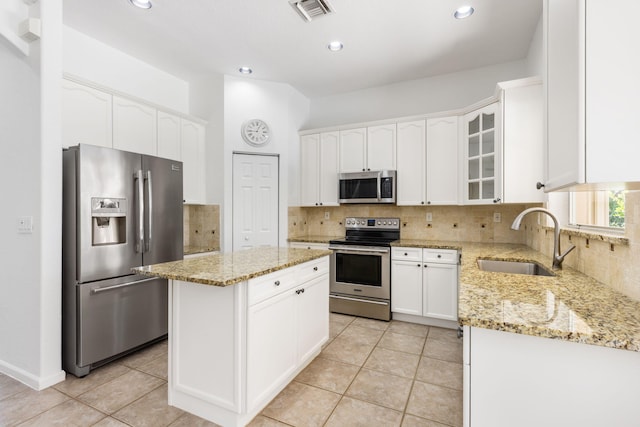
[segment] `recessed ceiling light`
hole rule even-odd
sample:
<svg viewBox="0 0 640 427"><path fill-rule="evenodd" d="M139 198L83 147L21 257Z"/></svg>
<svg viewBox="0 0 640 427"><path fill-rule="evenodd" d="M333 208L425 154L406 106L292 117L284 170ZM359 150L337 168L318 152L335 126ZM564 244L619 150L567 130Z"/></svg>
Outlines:
<svg viewBox="0 0 640 427"><path fill-rule="evenodd" d="M130 3L135 6L144 9L150 9L152 6L152 4L150 0L129 0Z"/></svg>
<svg viewBox="0 0 640 427"><path fill-rule="evenodd" d="M338 51L342 50L344 46L342 42L338 41L332 41L327 46L330 51Z"/></svg>
<svg viewBox="0 0 640 427"><path fill-rule="evenodd" d="M457 19L462 19L466 18L470 16L474 13L474 8L470 6L462 6L455 11L454 16Z"/></svg>
<svg viewBox="0 0 640 427"><path fill-rule="evenodd" d="M244 66L239 68L239 72L243 74L250 74L252 73L252 69L248 67Z"/></svg>

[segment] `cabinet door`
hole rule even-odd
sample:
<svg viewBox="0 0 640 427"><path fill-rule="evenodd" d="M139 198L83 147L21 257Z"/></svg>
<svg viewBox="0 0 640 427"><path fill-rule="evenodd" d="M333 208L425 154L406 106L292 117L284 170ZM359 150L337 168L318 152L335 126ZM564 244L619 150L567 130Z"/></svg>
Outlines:
<svg viewBox="0 0 640 427"><path fill-rule="evenodd" d="M319 350L324 342L328 339L329 333L329 276L326 274L315 279L309 281L298 287L295 291L297 307L297 322L298 332L297 345L298 363L301 363L309 359L314 352Z"/></svg>
<svg viewBox="0 0 640 427"><path fill-rule="evenodd" d="M458 289L458 268L457 264L441 264L430 263L424 264L423 273L423 279L424 283L423 292L423 315L429 317L457 321Z"/></svg>
<svg viewBox="0 0 640 427"><path fill-rule="evenodd" d="M113 96L113 148L142 154L157 155L157 138L156 109L124 98Z"/></svg>
<svg viewBox="0 0 640 427"><path fill-rule="evenodd" d="M370 127L367 130L366 166L367 171L390 170L396 170L396 124L385 125Z"/></svg>
<svg viewBox="0 0 640 427"><path fill-rule="evenodd" d="M580 105L584 83L581 64L584 60L583 36L580 35L584 14L583 2L575 0L546 0L544 4L546 35L547 69L546 92L546 116L547 142L545 191L549 191L585 181L585 154L583 132L579 131L583 125Z"/></svg>
<svg viewBox="0 0 640 427"><path fill-rule="evenodd" d="M341 173L354 172L360 172L365 171L366 167L365 161L367 133L365 128L359 128L357 129L353 129L340 131L340 151L339 156Z"/></svg>
<svg viewBox="0 0 640 427"><path fill-rule="evenodd" d="M204 193L205 189L203 157L204 159L204 127L197 123L182 119L181 124L181 150L183 166L183 195L186 203L204 203Z"/></svg>
<svg viewBox="0 0 640 427"><path fill-rule="evenodd" d="M515 87L505 89L502 94L503 118L503 195L504 203L521 203L544 202L546 197L543 191L536 188L536 182L544 182L544 145L543 102L542 83Z"/></svg>
<svg viewBox="0 0 640 427"><path fill-rule="evenodd" d="M459 120L457 116L429 119L426 123L426 191L427 204L446 205L454 205L459 203L459 166L460 162L459 155L459 140L458 136Z"/></svg>
<svg viewBox="0 0 640 427"><path fill-rule="evenodd" d="M181 161L181 119L174 115L161 111L157 111L157 155L164 158Z"/></svg>
<svg viewBox="0 0 640 427"><path fill-rule="evenodd" d="M394 312L422 316L423 312L423 279L422 262L400 261L392 261L392 276L391 299L391 311Z"/></svg>
<svg viewBox="0 0 640 427"><path fill-rule="evenodd" d="M339 132L329 132L320 134L319 159L319 174L318 178L319 182L319 204L323 206L338 206L338 198L339 148Z"/></svg>
<svg viewBox="0 0 640 427"><path fill-rule="evenodd" d="M319 202L319 196L318 192L319 186L319 156L320 134L302 136L300 140L300 148L301 158L300 165L301 183L300 194L301 206L317 206Z"/></svg>
<svg viewBox="0 0 640 427"><path fill-rule="evenodd" d="M261 404L268 394L282 383L286 377L294 371L297 365L296 350L297 337L296 312L296 304L299 296L291 289L253 306L249 307L247 323L247 409L250 410Z"/></svg>
<svg viewBox="0 0 640 427"><path fill-rule="evenodd" d="M495 103L470 113L464 116L465 138L465 190L465 204L481 204L498 203L502 200L501 187L501 146L499 103Z"/></svg>
<svg viewBox="0 0 640 427"><path fill-rule="evenodd" d="M63 79L62 84L62 144L64 148L82 143L112 148L112 96L107 93Z"/></svg>
<svg viewBox="0 0 640 427"><path fill-rule="evenodd" d="M424 205L426 201L425 194L426 175L425 174L426 159L425 148L425 120L411 121L397 124L397 177L398 181L397 186L397 205Z"/></svg>

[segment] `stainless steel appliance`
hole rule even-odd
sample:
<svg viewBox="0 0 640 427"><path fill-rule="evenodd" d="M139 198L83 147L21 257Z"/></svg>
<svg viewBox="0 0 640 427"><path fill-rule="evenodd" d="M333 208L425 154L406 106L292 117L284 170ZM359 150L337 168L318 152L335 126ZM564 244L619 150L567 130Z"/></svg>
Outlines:
<svg viewBox="0 0 640 427"><path fill-rule="evenodd" d="M182 162L94 146L81 144L63 151L63 264L62 357L64 370L77 376L87 375L91 369L145 344L166 336L168 324L167 281L131 274L131 267L182 259L183 249Z"/></svg>
<svg viewBox="0 0 640 427"><path fill-rule="evenodd" d="M391 283L390 242L400 239L400 218L345 218L346 235L344 240L331 240L329 248L333 250L330 266L330 311L340 313L355 315L389 321L391 316L390 305Z"/></svg>
<svg viewBox="0 0 640 427"><path fill-rule="evenodd" d="M339 203L396 203L396 171L390 170L383 171L378 171L347 173L339 174Z"/></svg>

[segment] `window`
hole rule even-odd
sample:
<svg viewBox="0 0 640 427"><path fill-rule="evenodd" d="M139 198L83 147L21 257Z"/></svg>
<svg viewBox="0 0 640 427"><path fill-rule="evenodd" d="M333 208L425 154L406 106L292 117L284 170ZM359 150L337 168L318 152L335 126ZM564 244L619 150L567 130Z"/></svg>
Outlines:
<svg viewBox="0 0 640 427"><path fill-rule="evenodd" d="M576 226L599 227L604 227L622 230L625 226L625 190L605 190L603 191L595 191L577 192L571 193L571 201L570 224Z"/></svg>

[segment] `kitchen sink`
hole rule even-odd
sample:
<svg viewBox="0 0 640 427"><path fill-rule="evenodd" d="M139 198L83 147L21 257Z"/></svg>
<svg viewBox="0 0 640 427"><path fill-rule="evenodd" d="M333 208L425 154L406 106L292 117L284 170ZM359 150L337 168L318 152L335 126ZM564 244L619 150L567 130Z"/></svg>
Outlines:
<svg viewBox="0 0 640 427"><path fill-rule="evenodd" d="M477 259L477 263L480 270L492 272L498 272L514 274L519 274L541 276L555 276L555 274L535 262L519 261L510 261L486 259Z"/></svg>

